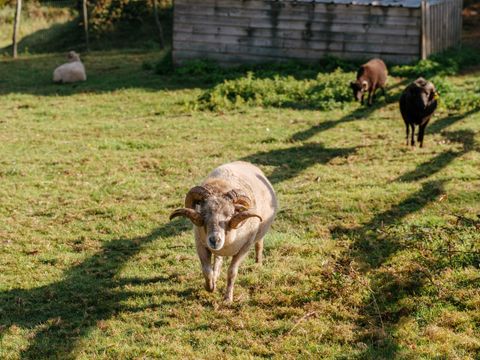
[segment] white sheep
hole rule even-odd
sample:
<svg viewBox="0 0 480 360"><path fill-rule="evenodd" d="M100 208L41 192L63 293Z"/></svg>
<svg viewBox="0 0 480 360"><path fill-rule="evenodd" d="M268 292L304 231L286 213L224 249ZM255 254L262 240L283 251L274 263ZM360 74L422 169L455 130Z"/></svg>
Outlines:
<svg viewBox="0 0 480 360"><path fill-rule="evenodd" d="M82 62L81 62L79 54L74 51L70 51L67 55L68 62L59 66L54 70L53 75L53 82L70 83L86 80L86 75L85 68Z"/></svg>
<svg viewBox="0 0 480 360"><path fill-rule="evenodd" d="M211 172L201 185L193 187L185 197L185 208L175 210L170 216L170 220L180 215L189 218L194 225L194 231L197 253L199 257L206 282L205 286L208 291L214 291L216 287L216 282L220 273L223 257L232 255L232 261L228 270L227 287L224 299L230 303L233 299L233 289L239 266L246 256L250 247L255 243L256 262L262 264L263 240L273 221L278 208L276 196L273 187L260 169L250 163L238 161L222 165ZM214 258L212 269L212 254Z"/></svg>

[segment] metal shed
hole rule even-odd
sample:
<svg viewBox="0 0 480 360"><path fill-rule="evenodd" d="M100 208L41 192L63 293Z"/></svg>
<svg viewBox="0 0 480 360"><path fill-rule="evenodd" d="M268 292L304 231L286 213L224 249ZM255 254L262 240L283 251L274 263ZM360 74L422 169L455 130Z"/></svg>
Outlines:
<svg viewBox="0 0 480 360"><path fill-rule="evenodd" d="M174 0L173 55L174 63L178 65L186 60L202 58L213 59L224 65L289 60L315 61L327 54L348 59L363 59L378 57L393 63L408 63L457 45L461 42L462 16L462 0L276 0Z"/></svg>

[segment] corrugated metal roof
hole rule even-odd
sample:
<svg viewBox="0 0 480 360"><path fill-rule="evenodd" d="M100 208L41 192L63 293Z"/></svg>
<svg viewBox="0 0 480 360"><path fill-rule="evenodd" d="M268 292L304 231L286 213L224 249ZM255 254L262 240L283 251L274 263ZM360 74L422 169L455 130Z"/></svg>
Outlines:
<svg viewBox="0 0 480 360"><path fill-rule="evenodd" d="M422 0L289 0L295 2L303 2L310 3L315 2L315 3L338 4L364 5L373 6L398 7L415 8L420 8ZM435 0L428 0L429 3L436 2Z"/></svg>

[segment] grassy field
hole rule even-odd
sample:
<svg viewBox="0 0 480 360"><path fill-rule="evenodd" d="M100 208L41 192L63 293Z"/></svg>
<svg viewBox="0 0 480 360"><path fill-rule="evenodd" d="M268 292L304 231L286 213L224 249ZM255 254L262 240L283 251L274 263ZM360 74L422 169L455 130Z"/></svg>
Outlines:
<svg viewBox="0 0 480 360"><path fill-rule="evenodd" d="M480 70L465 69L441 79L454 87L457 97L440 107L427 131L424 149L412 149L404 145L404 128L396 100L408 79L391 77L387 100L381 96L371 109L330 94L331 107L315 103L315 71L280 69L275 84L257 81L255 86L279 86L287 93L275 99L217 101L227 90L249 81L248 76L232 75L228 86L223 83L224 72L205 79L199 65L181 74L158 75L151 71L159 57L158 52L93 52L84 58L89 78L85 84L61 86L50 83L52 68L64 60L61 54L29 55L17 61L0 58L0 326L0 359L76 358L81 359L185 358L460 359L480 359L480 105L467 97L480 94ZM167 221L170 212L181 205L186 192L216 166L239 158L259 165L270 178L278 194L281 210L266 240L264 267L256 266L251 255L240 269L233 305L223 304L221 293L205 292L190 225L186 220ZM303 96L292 97L282 81L312 95L308 103L299 103ZM218 289L225 290L225 264ZM353 78L353 72L341 73L341 78ZM275 79L264 72L257 77Z"/></svg>

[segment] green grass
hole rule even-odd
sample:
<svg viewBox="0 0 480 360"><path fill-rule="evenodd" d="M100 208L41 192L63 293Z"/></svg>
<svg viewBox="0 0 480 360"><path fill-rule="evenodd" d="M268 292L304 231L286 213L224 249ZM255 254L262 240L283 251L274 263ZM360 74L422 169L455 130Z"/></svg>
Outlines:
<svg viewBox="0 0 480 360"><path fill-rule="evenodd" d="M387 99L380 97L371 109L349 101L330 109L302 104L299 97L262 106L249 101L212 112L192 107L207 92L223 85L223 78L204 83L201 75L154 75L152 65L160 56L153 52L93 52L85 57L88 82L64 87L50 83L53 68L64 60L62 54L31 55L16 61L0 58L0 199L0 359L84 358L197 358L448 359L478 359L480 355L480 243L480 108L442 105L427 130L424 149L404 146L404 128L395 99L408 80L400 77L391 78ZM186 192L216 166L239 158L258 164L270 178L278 194L281 210L266 240L265 265L257 268L251 255L240 269L233 305L224 305L221 294L205 292L190 225L186 220L167 221L170 212L181 205ZM455 98L478 96L479 70L461 75L441 74L444 81L456 88ZM276 71L289 84L322 80L290 68ZM230 81L244 81L244 75L231 73ZM225 288L225 264L219 289Z"/></svg>

